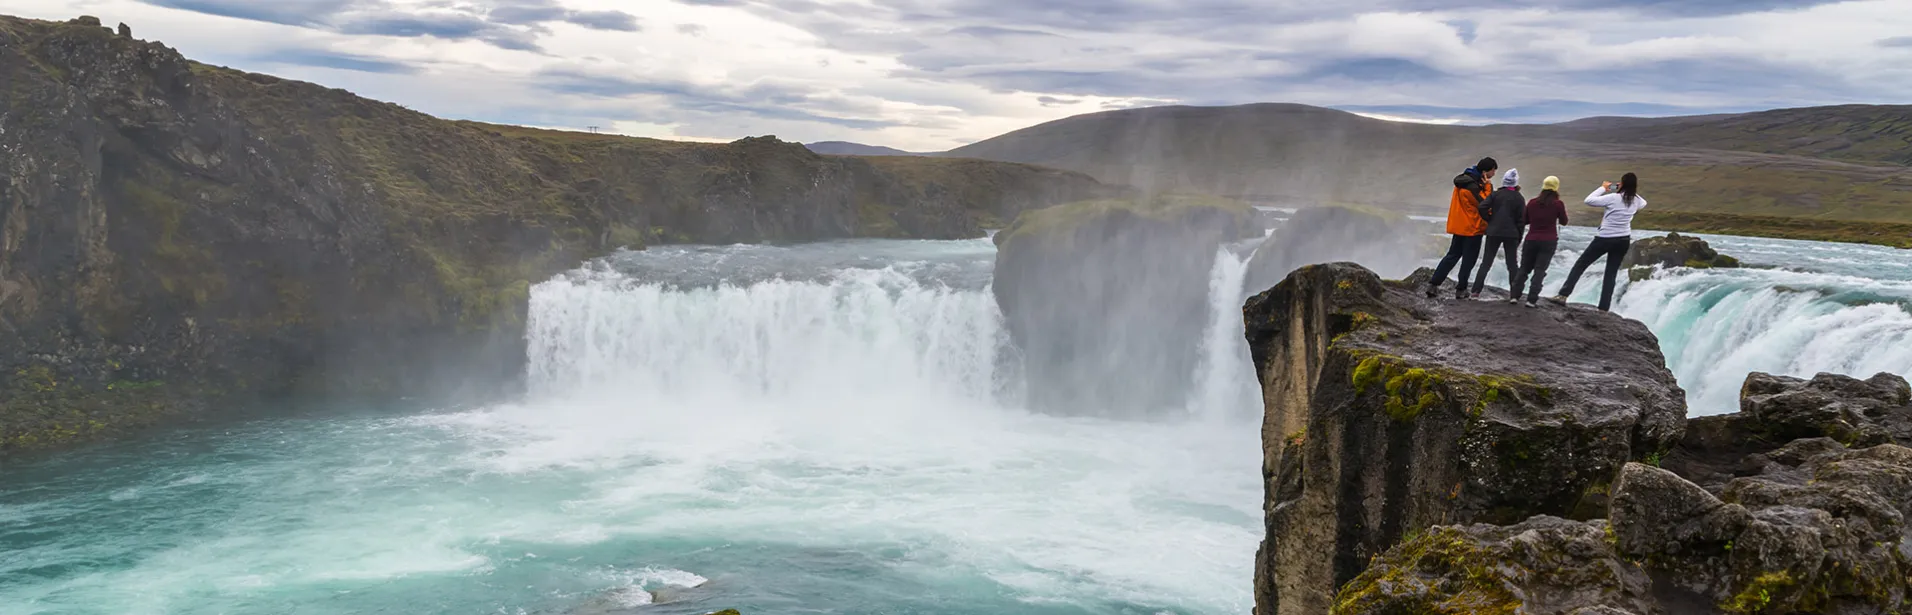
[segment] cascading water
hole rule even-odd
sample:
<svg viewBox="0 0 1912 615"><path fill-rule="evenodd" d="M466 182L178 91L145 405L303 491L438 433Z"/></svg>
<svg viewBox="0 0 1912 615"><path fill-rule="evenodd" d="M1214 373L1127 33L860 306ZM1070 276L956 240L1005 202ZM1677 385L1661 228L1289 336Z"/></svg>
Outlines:
<svg viewBox="0 0 1912 615"><path fill-rule="evenodd" d="M9 465L0 481L0 613L558 613L695 615L733 606L755 614L822 608L844 613L1240 613L1248 610L1253 550L1262 536L1258 397L1240 327L1241 283L1249 246L1224 249L1210 274L1211 312L1187 417L1146 421L1065 418L1022 411L1018 368L989 290L994 246L984 240L674 248L622 254L533 287L528 337L531 391L521 403L452 410L350 408L196 428ZM1652 326L1699 414L1727 411L1747 370L1912 373L1912 256L1878 247L1708 237L1719 250L1750 262L1798 269L1669 272L1629 286L1617 309ZM1586 232L1570 228L1549 282L1557 289ZM1588 278L1578 298L1599 292Z"/></svg>
<svg viewBox="0 0 1912 615"><path fill-rule="evenodd" d="M1226 246L1218 250L1209 284L1210 320L1202 341L1202 356L1195 375L1195 398L1191 400L1191 414L1207 421L1222 423L1257 419L1262 411L1260 390L1243 333L1242 303L1246 299L1242 285L1259 239L1246 245Z"/></svg>
<svg viewBox="0 0 1912 615"><path fill-rule="evenodd" d="M1046 416L1019 409L1019 371L1003 359L1013 355L988 283L994 248L987 241L676 249L624 255L533 287L529 331L531 397L526 404L447 418L515 448L492 461L513 469L534 465L605 467L649 477L641 490L683 499L700 514L667 513L673 535L825 546L870 543L861 549L901 548L890 573L920 584L981 583L1035 611L1047 604L1099 612L1105 608L1216 612L1246 609L1249 560L1258 537L1258 451L1252 381L1239 323L1241 256L1226 254L1216 265L1215 321L1206 342L1216 375L1198 374L1207 394L1188 405L1201 419L1143 423ZM861 612L911 609L903 602ZM842 257L854 245L866 258Z"/></svg>
<svg viewBox="0 0 1912 615"><path fill-rule="evenodd" d="M1722 253L1742 258L1748 268L1703 270L1679 269L1657 272L1649 279L1630 283L1623 272L1614 311L1643 322L1658 336L1669 367L1687 391L1691 416L1737 412L1740 389L1748 373L1756 371L1805 378L1826 371L1864 378L1883 371L1912 378L1912 256L1905 251L1875 246L1706 235L1699 235ZM1578 253L1564 248L1550 274L1549 292L1558 288ZM1582 280L1575 301L1597 302L1599 270L1597 264ZM1584 228L1563 230L1563 239L1583 247L1589 234ZM1659 233L1636 233L1637 240Z"/></svg>
<svg viewBox="0 0 1912 615"><path fill-rule="evenodd" d="M688 287L665 281L638 281L600 266L538 285L532 293L528 341L531 392L535 400L602 393L633 400L655 401L688 396L765 397L786 401L841 398L847 390L882 403L892 394L978 403L990 402L998 377L994 362L1005 340L994 300L985 289L957 288L913 278L897 268L835 270L816 280L770 279L743 285Z"/></svg>
<svg viewBox="0 0 1912 615"><path fill-rule="evenodd" d="M1884 282L1823 274L1770 270L1675 270L1631 285L1615 309L1648 324L1660 337L1669 365L1687 391L1695 415L1737 411L1739 391L1747 373L1755 371L1805 377L1826 371L1865 378L1880 371L1912 376L1912 282Z"/></svg>

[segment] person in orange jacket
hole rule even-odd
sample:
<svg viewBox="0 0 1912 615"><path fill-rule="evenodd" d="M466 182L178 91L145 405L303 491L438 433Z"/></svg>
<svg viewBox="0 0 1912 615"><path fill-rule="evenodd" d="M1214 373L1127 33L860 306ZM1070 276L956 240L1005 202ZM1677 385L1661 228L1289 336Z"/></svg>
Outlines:
<svg viewBox="0 0 1912 615"><path fill-rule="evenodd" d="M1482 206L1491 189L1491 178L1497 170L1497 161L1490 157L1484 157L1476 165L1465 170L1455 178L1447 222L1447 232L1452 236L1449 248L1433 275L1425 295L1433 299L1457 263L1460 267L1457 288L1457 299L1467 299L1476 295L1470 294L1467 282L1479 256L1487 226Z"/></svg>

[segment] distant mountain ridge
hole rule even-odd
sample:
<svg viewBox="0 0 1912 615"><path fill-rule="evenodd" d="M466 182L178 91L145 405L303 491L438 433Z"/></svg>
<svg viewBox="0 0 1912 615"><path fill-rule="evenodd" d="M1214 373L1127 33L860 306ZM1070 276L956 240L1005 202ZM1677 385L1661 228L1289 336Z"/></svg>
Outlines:
<svg viewBox="0 0 1912 615"><path fill-rule="evenodd" d="M841 141L829 141L804 144L813 152L826 155L881 156L922 156L927 154L911 152L884 146L877 146Z"/></svg>
<svg viewBox="0 0 1912 615"><path fill-rule="evenodd" d="M1785 218L1837 224L1912 223L1912 106L1854 105L1673 118L1593 118L1560 124L1465 126L1389 122L1331 109L1293 104L1268 103L1225 107L1153 107L1079 115L1026 128L940 154L1033 164L1083 172L1099 179L1158 192L1192 192L1307 205L1339 201L1426 212L1444 209L1452 176L1482 156L1495 156L1504 168L1520 168L1530 193L1547 174L1562 177L1564 193L1580 192L1630 171L1640 173L1657 215L1681 214L1684 220ZM1883 237L1879 243L1912 244L1909 237ZM1877 232L1907 234L1902 227Z"/></svg>

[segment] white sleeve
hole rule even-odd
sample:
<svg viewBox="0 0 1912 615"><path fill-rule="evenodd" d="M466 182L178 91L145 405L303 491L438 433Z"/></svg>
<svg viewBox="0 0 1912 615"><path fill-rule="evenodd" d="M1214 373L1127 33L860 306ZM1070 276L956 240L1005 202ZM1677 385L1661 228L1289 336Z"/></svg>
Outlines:
<svg viewBox="0 0 1912 615"><path fill-rule="evenodd" d="M1597 207L1605 208L1620 204L1622 196L1617 193L1605 193L1605 187L1600 188L1596 188L1584 201L1586 205Z"/></svg>

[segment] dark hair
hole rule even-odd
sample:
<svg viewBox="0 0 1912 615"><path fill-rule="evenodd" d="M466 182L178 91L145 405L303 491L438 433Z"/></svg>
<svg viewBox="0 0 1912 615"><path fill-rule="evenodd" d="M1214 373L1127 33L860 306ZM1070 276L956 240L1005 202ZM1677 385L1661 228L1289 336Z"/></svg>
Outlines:
<svg viewBox="0 0 1912 615"><path fill-rule="evenodd" d="M1476 164L1475 169L1483 173L1493 171L1498 169L1498 163L1493 157L1484 157Z"/></svg>
<svg viewBox="0 0 1912 615"><path fill-rule="evenodd" d="M1638 177L1633 173L1630 172L1623 175L1621 179L1621 186L1620 190L1623 195L1623 200L1626 205L1632 206L1638 194Z"/></svg>
<svg viewBox="0 0 1912 615"><path fill-rule="evenodd" d="M1554 202L1558 202L1562 200L1558 192L1554 190L1549 190L1543 189L1538 197L1538 201L1551 203Z"/></svg>

